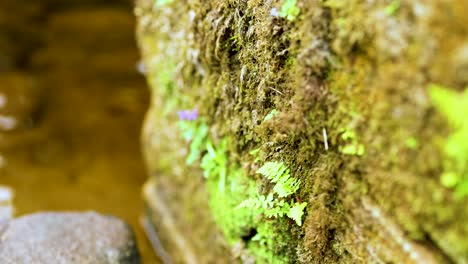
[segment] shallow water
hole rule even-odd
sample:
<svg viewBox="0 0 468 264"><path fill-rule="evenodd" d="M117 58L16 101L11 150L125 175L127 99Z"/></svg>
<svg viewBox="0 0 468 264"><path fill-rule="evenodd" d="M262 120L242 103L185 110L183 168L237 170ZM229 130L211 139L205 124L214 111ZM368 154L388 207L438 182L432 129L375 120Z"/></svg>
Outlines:
<svg viewBox="0 0 468 264"><path fill-rule="evenodd" d="M15 123L3 128L0 123L0 184L12 187L15 191L14 204L18 215L39 211L54 210L94 210L104 214L112 214L127 220L137 232L138 240L145 263L157 263L139 225L139 218L143 211L141 196L141 187L147 176L140 152L140 129L149 96L144 79L135 69L139 56L134 41L134 19L130 8L104 8L61 9L47 15L43 22L37 41L40 45L34 47L28 55L28 66L21 68L10 66L9 72L15 71L16 81L11 81L11 73L0 72L0 91L4 110L0 110L0 115L14 119Z"/></svg>

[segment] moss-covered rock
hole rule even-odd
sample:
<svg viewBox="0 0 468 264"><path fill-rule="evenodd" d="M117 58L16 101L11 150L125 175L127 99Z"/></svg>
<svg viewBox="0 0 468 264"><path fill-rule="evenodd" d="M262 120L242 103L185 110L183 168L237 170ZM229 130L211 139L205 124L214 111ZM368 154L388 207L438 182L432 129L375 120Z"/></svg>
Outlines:
<svg viewBox="0 0 468 264"><path fill-rule="evenodd" d="M460 128L454 126L429 93L431 83L444 85L446 90L463 91L468 84L467 71L468 22L463 10L468 8L466 1L307 1L164 1L140 0L135 11L138 18L138 38L153 95L151 108L147 116L143 138L148 167L153 177L152 194L146 197L149 205L159 196L180 235L168 232L167 225L154 221L161 236L172 241L169 251L176 255L190 247L190 256L203 263L225 260L264 263L354 263L358 262L433 263L468 262L467 195L457 195L456 188L444 181L446 170L455 166L460 184L466 181L467 165L450 165L468 163L464 154L458 156L448 155L445 145ZM257 173L268 161L283 165L288 170L290 182L300 182L300 188L282 196L281 177ZM467 114L462 106L458 111Z"/></svg>

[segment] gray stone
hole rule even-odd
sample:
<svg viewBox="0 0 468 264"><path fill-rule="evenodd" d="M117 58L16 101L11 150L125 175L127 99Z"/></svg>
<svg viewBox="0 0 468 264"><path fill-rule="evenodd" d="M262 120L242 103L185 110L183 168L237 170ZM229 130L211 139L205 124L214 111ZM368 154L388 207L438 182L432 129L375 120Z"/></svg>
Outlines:
<svg viewBox="0 0 468 264"><path fill-rule="evenodd" d="M121 264L140 263L138 251L132 230L125 222L115 217L105 216L92 212L84 213L40 213L28 215L0 224L0 263L25 264L33 263L42 264L92 264L96 263Z"/></svg>

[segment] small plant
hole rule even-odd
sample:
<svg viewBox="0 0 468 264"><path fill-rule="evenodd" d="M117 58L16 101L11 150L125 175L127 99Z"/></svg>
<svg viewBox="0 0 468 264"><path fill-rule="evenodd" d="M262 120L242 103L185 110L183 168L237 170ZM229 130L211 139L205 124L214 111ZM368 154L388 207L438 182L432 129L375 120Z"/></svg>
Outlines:
<svg viewBox="0 0 468 264"><path fill-rule="evenodd" d="M355 132L351 130L344 130L343 135L342 133L341 138L347 143L339 148L340 152L346 155L350 155L361 156L365 153L365 146L358 142L357 136Z"/></svg>
<svg viewBox="0 0 468 264"><path fill-rule="evenodd" d="M281 17L285 18L290 21L294 21L296 19L300 12L300 10L297 6L297 0L285 0L281 8L280 17Z"/></svg>
<svg viewBox="0 0 468 264"><path fill-rule="evenodd" d="M277 218L285 215L294 220L298 225L302 224L302 217L307 203L289 203L279 196L278 192L283 196L293 194L299 187L300 182L292 178L289 174L289 170L284 164L270 163L276 166L264 166L263 172L278 185L277 191L266 197L258 195L256 182L247 176L237 163L230 162L227 149L228 138L224 138L218 143L214 143L209 136L209 128L203 118L198 118L193 110L178 111L180 120L179 125L183 138L190 143L190 152L187 158L187 165L192 164L201 159L200 166L203 171L209 196L209 203L215 221L222 231L230 245L241 243L243 238L249 230L256 230L256 234L250 241L247 246L250 252L255 256L257 263L289 263L287 256L277 253L278 244L286 239L285 235L276 233L276 222L266 221L258 217L258 211L250 210L258 206L266 217ZM257 157L261 154L259 148L251 150L250 154Z"/></svg>
<svg viewBox="0 0 468 264"><path fill-rule="evenodd" d="M186 141L190 142L190 151L187 157L186 161L187 165L191 165L198 160L205 148L205 145L207 141L208 132L209 128L203 120L197 119L198 115L197 110L182 110L177 112L179 119L178 126L182 134L182 136Z"/></svg>
<svg viewBox="0 0 468 264"><path fill-rule="evenodd" d="M280 162L267 162L256 172L261 174L274 183L276 184L273 189L275 193L277 193L279 197L283 198L288 196L296 192L299 188L300 184L300 180L294 179L292 176L291 178L289 170L284 163Z"/></svg>
<svg viewBox="0 0 468 264"><path fill-rule="evenodd" d="M260 152L260 148L257 148L252 150L248 153L255 158L254 161L255 162L260 161L261 157L260 159L261 154Z"/></svg>
<svg viewBox="0 0 468 264"><path fill-rule="evenodd" d="M261 195L244 200L237 208L246 208L257 209L267 217L270 218L275 218L282 217L285 215L292 219L300 226L302 225L302 217L307 203L287 202L283 199L295 193L300 188L300 181L290 176L289 169L281 162L267 162L256 172L261 174L274 183L273 192L268 194L267 196ZM276 195L279 198L275 198Z"/></svg>
<svg viewBox="0 0 468 264"><path fill-rule="evenodd" d="M413 137L410 137L406 139L404 143L406 147L407 147L414 150L418 148L419 147L419 143L417 139Z"/></svg>
<svg viewBox="0 0 468 264"><path fill-rule="evenodd" d="M455 188L455 196L462 198L468 196L468 118L468 86L461 95L449 89L435 84L429 86L429 94L435 107L447 118L449 125L452 127L453 131L446 140L443 150L446 157L444 161L444 170L440 179L443 186L450 188Z"/></svg>
<svg viewBox="0 0 468 264"><path fill-rule="evenodd" d="M390 4L385 7L384 11L388 16L393 15L398 12L398 11L400 8L400 0L393 0Z"/></svg>
<svg viewBox="0 0 468 264"><path fill-rule="evenodd" d="M272 119L274 117L278 114L279 114L279 111L275 109L274 109L268 113L265 117L263 121L264 122L265 122Z"/></svg>
<svg viewBox="0 0 468 264"><path fill-rule="evenodd" d="M163 6L168 4L172 2L174 0L155 0L156 7L157 6Z"/></svg>
<svg viewBox="0 0 468 264"><path fill-rule="evenodd" d="M206 144L206 153L203 157L200 166L203 169L205 178L216 177L219 182L219 190L223 193L226 184L227 168L228 162L228 158L226 154L226 147L227 143L225 139L215 148L212 142L208 140Z"/></svg>

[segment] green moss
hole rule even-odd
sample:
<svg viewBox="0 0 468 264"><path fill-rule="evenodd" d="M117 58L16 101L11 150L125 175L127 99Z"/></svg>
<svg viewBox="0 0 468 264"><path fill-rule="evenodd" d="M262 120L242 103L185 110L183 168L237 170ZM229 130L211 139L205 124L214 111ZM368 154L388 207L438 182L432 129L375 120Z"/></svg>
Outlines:
<svg viewBox="0 0 468 264"><path fill-rule="evenodd" d="M214 178L208 179L207 183L210 196L210 205L216 222L223 232L230 245L233 245L239 242L242 242L242 238L249 236L252 229L255 229L256 223L255 214L251 210L243 209L235 210L238 204L250 194L256 187L255 183L247 178L239 168L232 166L229 171L229 175L226 184L227 188L224 189L220 188L220 178Z"/></svg>
<svg viewBox="0 0 468 264"><path fill-rule="evenodd" d="M254 197L263 197L258 194L258 183L246 176L245 172L234 162L228 158L228 139L224 138L217 145L209 137L207 124L201 119L194 121L179 121L179 128L184 139L190 142L190 149L186 164L192 165L197 160L201 159L200 167L202 168L208 189L210 207L216 222L231 246L240 243L245 243L250 253L257 259L257 263L287 263L287 257L278 252L278 242L288 240L284 235L280 235L276 230L274 221L265 222L265 218L277 217L286 215L301 226L301 220L306 203L287 203L283 201L273 201L273 193L269 198L268 205L264 204L267 210L251 210L254 208L258 209L262 206L250 206L247 202ZM286 197L296 192L299 186L299 181L295 180L289 176L289 169L279 163L281 172L277 177L271 173L267 173L265 165L258 172L270 175L273 182L277 183L274 188L280 197ZM259 149L252 151L252 155L258 155ZM252 232L256 233L250 238Z"/></svg>
<svg viewBox="0 0 468 264"><path fill-rule="evenodd" d="M430 85L429 93L432 100L437 109L446 117L453 131L446 140L443 148L446 158L444 162L444 171L441 177L441 183L448 188L454 188L456 196L460 198L468 196L468 123L467 119L468 113L468 87L464 92L460 94L449 89L438 85Z"/></svg>
<svg viewBox="0 0 468 264"><path fill-rule="evenodd" d="M284 247L288 245L287 236L281 233L281 230L279 230L277 224L273 221L264 221L259 223L257 227L257 234L252 238L252 242L249 245L249 249L257 256L256 263L261 264L282 264L291 263L291 260L286 256L280 253L278 253L270 249Z"/></svg>
<svg viewBox="0 0 468 264"><path fill-rule="evenodd" d="M363 224L376 229L372 232L359 234L348 221L358 221L363 209L360 201L363 197L371 199L382 212L401 226L403 232L411 234L417 233L423 244L446 244L445 251L461 255L466 252L465 227L452 219L466 219L466 213L460 202L446 203L451 191L434 182L433 175L440 165L435 139L447 131L435 125L439 120L428 111L424 97L425 80L443 80L448 83L460 83L443 74L447 71L436 62L432 48L453 49L452 40L464 41L456 36L442 35L453 30L428 30L428 24L456 27L467 23L445 23L445 12L434 20L431 14L416 14L416 5L400 1L373 2L328 0L324 1L225 1L183 2L169 10L151 11L162 29L168 32L166 37L154 36L162 45L156 53L169 54L171 50L176 50L177 73L171 75L174 85L166 91L173 96L190 97L188 105L184 99L162 98L158 103L165 105L175 101L173 109L195 105L204 115L209 132L203 142L195 144L189 155L202 160L212 213L230 245L242 244L245 250L256 256L257 262L352 263L359 261L373 262L366 253L366 243L381 245L379 254L394 253L395 245L385 246L393 240L380 241L387 235L366 218ZM277 197L269 198L275 185L266 177L255 173L260 165L272 160L280 160L289 166L291 175L302 182L301 187L284 202L289 204L307 202L307 213L300 227L288 217L266 217L266 211L259 213L249 208L235 208L245 200L257 197L259 204L272 203ZM445 186L460 186L460 172L450 168L442 179ZM399 252L384 262L405 262ZM272 7L281 6L281 19L272 17ZM158 67L164 68L171 55L158 59ZM450 165L443 165L444 169L454 167L456 162L444 152ZM441 60L452 58L451 53L444 53ZM179 22L184 17L191 17L191 21ZM298 216L303 209L297 207L295 212Z"/></svg>

